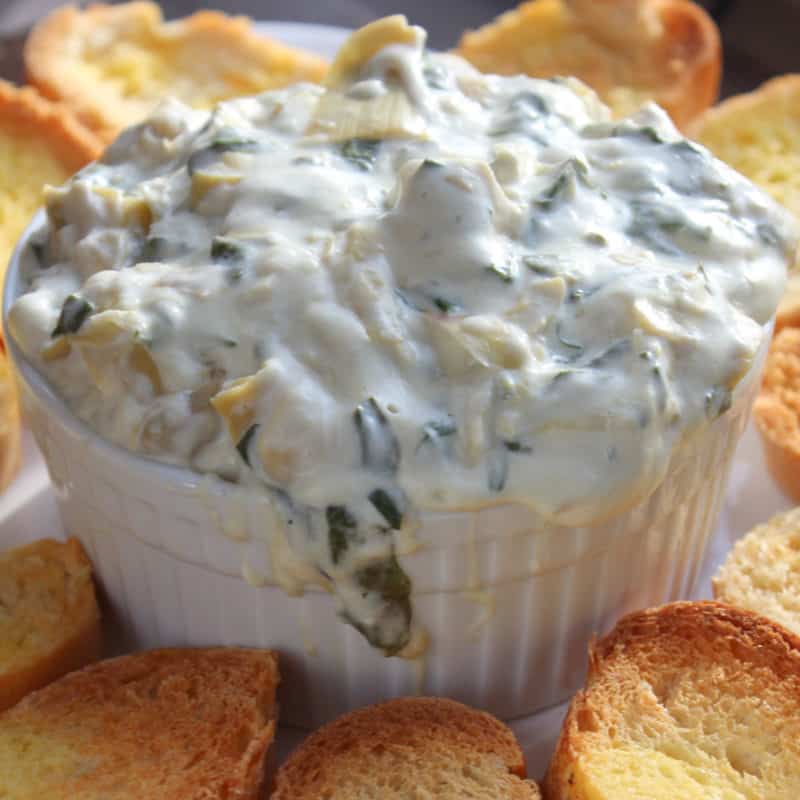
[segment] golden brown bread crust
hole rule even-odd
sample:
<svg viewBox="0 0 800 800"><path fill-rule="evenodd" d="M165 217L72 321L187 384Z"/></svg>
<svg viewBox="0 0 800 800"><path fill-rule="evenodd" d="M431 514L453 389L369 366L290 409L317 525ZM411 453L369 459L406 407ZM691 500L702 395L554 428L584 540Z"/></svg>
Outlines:
<svg viewBox="0 0 800 800"><path fill-rule="evenodd" d="M229 86L228 96L252 94L269 87L254 85L251 75L244 74L247 68L279 71L282 86L300 80L319 81L327 68L326 62L313 54L291 48L257 34L246 17L230 17L217 11L201 11L181 20L165 23L158 4L139 0L118 5L96 3L82 9L70 4L57 9L34 27L25 44L24 59L28 80L46 96L65 102L90 129L107 144L124 128L147 116L148 110L131 119L131 102L136 102L136 90L101 85L74 69L84 56L83 49L87 40L106 40L118 28L141 32L155 39L155 52L182 40L191 41L197 50L185 63L181 77L184 88L192 84L199 89L212 81ZM186 71L191 63L203 64L203 69L193 77ZM228 65L217 60L219 53L227 54Z"/></svg>
<svg viewBox="0 0 800 800"><path fill-rule="evenodd" d="M678 127L683 127L716 101L721 75L722 52L719 32L710 16L699 6L689 0L532 0L501 16L487 26L464 34L456 51L483 71L504 74L526 73L540 78L570 73L594 88L618 115L626 115L645 100L654 100L667 110ZM558 48L558 37L570 36L568 46ZM547 36L555 38L551 47Z"/></svg>
<svg viewBox="0 0 800 800"><path fill-rule="evenodd" d="M621 729L635 719L635 707L631 700L642 686L652 691L657 701L665 694L674 693L699 664L710 667L709 689L717 692L716 699L709 693L709 703L716 704L723 719L726 713L725 695L750 695L761 686L772 691L770 701L777 697L781 706L769 709L788 724L800 712L800 638L768 619L752 612L712 601L679 602L632 613L622 618L612 632L591 646L589 670L585 689L575 694L564 721L558 743L543 784L545 800L585 800L586 795L576 790L576 765L588 755L587 736L607 729L620 739ZM749 676L750 680L738 682L737 676Z"/></svg>
<svg viewBox="0 0 800 800"><path fill-rule="evenodd" d="M753 418L760 435L768 471L783 492L795 501L800 503L800 328L785 327L773 337L768 355L761 390L753 406Z"/></svg>
<svg viewBox="0 0 800 800"><path fill-rule="evenodd" d="M0 641L0 711L10 707L30 692L46 685L65 674L99 659L102 655L102 633L89 560L79 542L74 538L64 542L46 539L0 554L0 604L11 619L0 622L0 629L8 636L20 636L19 623L23 624L25 638L39 642L26 651L19 649L9 652ZM53 576L53 565L58 573Z"/></svg>
<svg viewBox="0 0 800 800"><path fill-rule="evenodd" d="M800 506L789 511L775 515L766 522L757 526L737 542L712 580L713 595L718 601L745 608L770 618L796 634L800 634L800 586L797 577L800 572Z"/></svg>
<svg viewBox="0 0 800 800"><path fill-rule="evenodd" d="M101 141L78 121L66 106L51 102L29 87L19 88L0 79L0 127L8 129L24 137L28 136L46 141L50 149L69 173L75 172L101 155Z"/></svg>
<svg viewBox="0 0 800 800"><path fill-rule="evenodd" d="M0 796L28 799L38 795L49 800L156 798L160 800L255 800L262 782L265 755L275 733L275 691L278 681L277 660L272 652L231 648L154 650L103 661L73 673L31 695L0 716L0 759L18 759L19 775L0 775ZM46 794L24 794L27 785L3 796L3 786L37 769L25 760L33 745L62 757L39 781Z"/></svg>
<svg viewBox="0 0 800 800"><path fill-rule="evenodd" d="M0 493L4 490L13 479L19 467L21 456L21 426L13 381L10 371L1 332L0 330ZM1 282L2 270L0 270L0 286Z"/></svg>
<svg viewBox="0 0 800 800"><path fill-rule="evenodd" d="M314 733L294 752L278 772L273 800L346 800L368 796L409 797L410 786L423 792L429 772L434 774L437 787L436 797L480 797L484 794L457 794L460 780L468 783L471 772L489 774L495 788L484 785L486 799L497 797L522 800L536 800L538 791L532 782L520 780L525 774L524 757L511 731L492 716L447 699L415 697L398 699L362 709L343 716ZM470 783L472 791L480 784Z"/></svg>

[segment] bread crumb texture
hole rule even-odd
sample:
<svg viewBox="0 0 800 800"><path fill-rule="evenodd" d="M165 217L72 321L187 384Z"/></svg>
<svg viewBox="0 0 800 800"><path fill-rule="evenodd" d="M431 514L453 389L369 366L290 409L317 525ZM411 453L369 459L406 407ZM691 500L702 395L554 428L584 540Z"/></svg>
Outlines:
<svg viewBox="0 0 800 800"><path fill-rule="evenodd" d="M99 658L101 654L100 616L93 587L90 563L78 541L73 538L67 542L43 540L0 554L0 710L8 708L29 692L42 686L68 672Z"/></svg>
<svg viewBox="0 0 800 800"><path fill-rule="evenodd" d="M35 26L26 43L24 57L29 80L49 97L63 101L107 143L122 129L145 118L163 96L171 95L196 108L209 108L221 100L278 88L300 81L320 81L327 67L326 61L313 54L291 48L257 34L249 20L212 11L201 11L181 20L164 22L159 6L150 2L131 2L118 5L94 4L82 11L74 6L60 7Z"/></svg>
<svg viewBox="0 0 800 800"><path fill-rule="evenodd" d="M509 75L524 73L537 77L572 75L581 79L595 90L619 117L629 114L653 99L668 111L678 126L682 127L711 105L717 98L721 73L721 47L719 33L711 18L699 6L684 0L531 0L500 16L490 24L463 35L456 52L485 72Z"/></svg>
<svg viewBox="0 0 800 800"><path fill-rule="evenodd" d="M547 800L709 800L796 800L800 795L800 640L780 626L754 613L713 602L676 603L623 617L612 633L593 646L586 688L573 698L544 784Z"/></svg>
<svg viewBox="0 0 800 800"><path fill-rule="evenodd" d="M785 75L768 81L752 92L731 97L703 114L690 126L689 133L719 157L767 191L800 221L800 75ZM776 330L789 326L800 326L800 257L796 256L793 270L777 312Z"/></svg>
<svg viewBox="0 0 800 800"><path fill-rule="evenodd" d="M524 780L524 758L511 731L492 716L449 700L438 698L402 698L349 713L312 734L290 757L278 773L272 800L499 800L536 800L540 795L533 781Z"/></svg>
<svg viewBox="0 0 800 800"><path fill-rule="evenodd" d="M768 470L775 481L790 498L800 503L800 329L786 327L777 333L772 340L768 354L762 386L753 408L753 418L761 437Z"/></svg>
<svg viewBox="0 0 800 800"><path fill-rule="evenodd" d="M151 798L162 800L237 800L256 798L263 776L264 755L274 735L275 693L278 676L275 655L265 651L219 648L215 649L169 649L145 652L104 661L73 673L31 695L0 716L0 798L11 800L124 800Z"/></svg>
<svg viewBox="0 0 800 800"><path fill-rule="evenodd" d="M15 243L33 214L42 203L42 189L46 183L61 184L73 173L100 154L100 142L72 116L68 109L48 101L31 88L20 89L0 80L0 284Z"/></svg>
<svg viewBox="0 0 800 800"><path fill-rule="evenodd" d="M763 614L800 636L800 507L778 515L758 526L737 542L726 560L712 581L714 596L718 600Z"/></svg>

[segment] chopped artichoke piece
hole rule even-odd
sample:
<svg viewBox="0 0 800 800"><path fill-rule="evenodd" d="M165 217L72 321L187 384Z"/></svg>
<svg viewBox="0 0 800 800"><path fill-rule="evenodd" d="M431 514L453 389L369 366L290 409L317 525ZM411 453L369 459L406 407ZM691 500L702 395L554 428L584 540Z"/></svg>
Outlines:
<svg viewBox="0 0 800 800"><path fill-rule="evenodd" d="M132 348L129 359L129 363L132 369L144 376L150 381L155 395L160 395L164 393L164 388L158 367L149 350L142 343L135 343Z"/></svg>
<svg viewBox="0 0 800 800"><path fill-rule="evenodd" d="M380 50L392 44L416 44L422 34L420 29L409 25L404 15L394 15L379 19L363 27L351 35L339 50L335 59L329 68L323 83L327 87L337 87L350 82L356 72Z"/></svg>
<svg viewBox="0 0 800 800"><path fill-rule="evenodd" d="M254 375L236 380L227 388L220 392L210 399L211 405L226 422L230 436L233 442L238 443L244 434L252 426L255 415L255 404L257 397L257 385Z"/></svg>
<svg viewBox="0 0 800 800"><path fill-rule="evenodd" d="M330 141L339 142L355 139L377 140L391 138L424 138L426 129L425 120L413 107L405 92L397 88L380 96L364 99L349 96L337 90L328 90L320 99L306 133L321 136Z"/></svg>
<svg viewBox="0 0 800 800"><path fill-rule="evenodd" d="M192 207L195 208L212 189L222 185L234 185L239 183L242 179L242 175L232 174L225 174L202 172L195 172L192 177L191 194L190 198Z"/></svg>

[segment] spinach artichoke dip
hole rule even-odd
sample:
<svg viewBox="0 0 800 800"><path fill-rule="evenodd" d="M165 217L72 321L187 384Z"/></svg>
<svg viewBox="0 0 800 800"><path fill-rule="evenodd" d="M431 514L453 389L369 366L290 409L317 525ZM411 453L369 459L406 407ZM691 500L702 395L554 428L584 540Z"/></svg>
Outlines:
<svg viewBox="0 0 800 800"><path fill-rule="evenodd" d="M103 437L135 452L268 492L280 512L288 545L312 578L337 595L341 615L386 655L408 655L415 636L410 581L398 556L399 536L412 533L419 510L474 510L491 504L522 503L555 524L587 526L623 512L649 495L662 479L674 449L727 410L733 389L751 365L781 293L794 233L786 215L747 180L680 135L659 107L648 106L631 118L615 122L593 93L575 81L485 76L455 57L425 52L423 31L393 16L354 33L334 61L324 86L301 85L223 104L207 114L167 101L147 122L124 133L101 159L46 196L47 221L22 258L25 291L10 311L11 334L75 412Z"/></svg>

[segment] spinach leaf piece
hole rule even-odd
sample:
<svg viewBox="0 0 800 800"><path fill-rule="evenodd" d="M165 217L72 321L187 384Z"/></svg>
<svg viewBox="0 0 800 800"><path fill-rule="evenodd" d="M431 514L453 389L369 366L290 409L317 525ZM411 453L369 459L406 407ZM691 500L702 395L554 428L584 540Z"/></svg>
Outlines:
<svg viewBox="0 0 800 800"><path fill-rule="evenodd" d="M244 256L244 250L242 246L233 240L229 238L221 236L216 236L212 241L210 252L211 258L216 262L228 262L241 261Z"/></svg>
<svg viewBox="0 0 800 800"><path fill-rule="evenodd" d="M346 611L342 615L344 619L359 631L373 647L380 649L388 656L396 655L409 642L412 611L410 599L411 581L398 562L396 557L393 553L390 557L373 563L355 572L355 581L361 588L364 595L375 595L380 606L369 623L359 620Z"/></svg>
<svg viewBox="0 0 800 800"><path fill-rule="evenodd" d="M388 472L396 472L401 458L400 445L392 430L390 423L375 399L371 397L356 407L353 416L360 443L362 464L366 467L377 471Z"/></svg>
<svg viewBox="0 0 800 800"><path fill-rule="evenodd" d="M95 308L92 303L76 294L71 294L66 299L62 307L56 327L52 331L51 336L55 337L59 335L70 334L76 333L81 327L87 318L94 312Z"/></svg>
<svg viewBox="0 0 800 800"><path fill-rule="evenodd" d="M370 139L354 138L344 142L341 147L341 153L343 157L349 161L355 166L363 171L368 171L372 169L382 140L376 139Z"/></svg>
<svg viewBox="0 0 800 800"><path fill-rule="evenodd" d="M331 505L326 507L325 513L328 526L328 535L331 558L334 564L338 564L349 546L358 525L356 518L342 505Z"/></svg>
<svg viewBox="0 0 800 800"><path fill-rule="evenodd" d="M381 488L377 488L368 495L369 500L379 513L384 517L390 528L397 530L402 529L403 515L394 498L388 492Z"/></svg>
<svg viewBox="0 0 800 800"><path fill-rule="evenodd" d="M249 448L251 443L259 428L259 424L255 423L248 428L242 436L236 446L237 451L247 466L251 466L249 454Z"/></svg>

